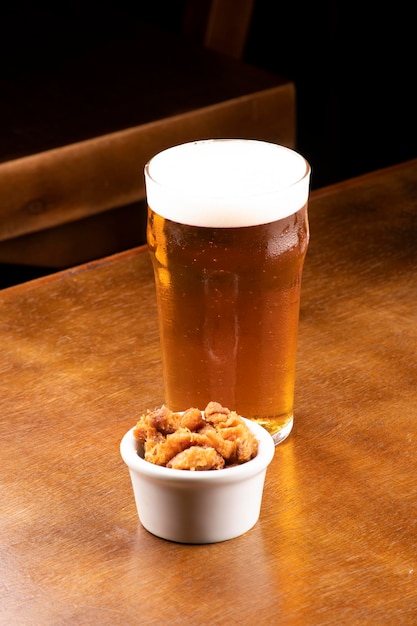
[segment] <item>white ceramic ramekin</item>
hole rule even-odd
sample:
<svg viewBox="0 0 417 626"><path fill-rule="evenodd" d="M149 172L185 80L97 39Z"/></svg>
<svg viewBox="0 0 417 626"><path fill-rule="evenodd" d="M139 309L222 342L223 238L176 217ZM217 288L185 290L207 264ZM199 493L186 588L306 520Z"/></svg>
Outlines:
<svg viewBox="0 0 417 626"><path fill-rule="evenodd" d="M144 528L158 537L176 542L198 544L219 542L231 539L241 535L253 527L259 519L266 471L274 455L275 449L273 439L264 428L253 422L244 420L258 439L258 453L253 459L240 465L224 469L205 471L193 471L172 469L156 465L144 460L142 447L133 435L133 428L126 433L120 444L121 455L129 470L139 519Z"/></svg>

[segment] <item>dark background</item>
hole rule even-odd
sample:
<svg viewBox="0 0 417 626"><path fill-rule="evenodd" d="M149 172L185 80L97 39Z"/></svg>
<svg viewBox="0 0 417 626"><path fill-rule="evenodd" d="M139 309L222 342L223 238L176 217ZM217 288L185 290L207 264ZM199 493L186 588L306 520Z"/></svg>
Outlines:
<svg viewBox="0 0 417 626"><path fill-rule="evenodd" d="M412 5L403 1L387 3L346 1L342 0L306 2L302 0L284 1L256 0L251 26L244 54L244 61L279 74L295 82L297 93L297 148L311 162L313 170L312 184L315 188L413 158L417 156L416 143L416 38ZM136 13L168 30L180 32L184 2L178 0L169 3L162 11L157 2L135 9Z"/></svg>
<svg viewBox="0 0 417 626"><path fill-rule="evenodd" d="M320 186L416 157L416 47L411 5L400 1L391 3L330 1L279 3L257 0L245 57L249 61L284 74L295 81L298 97L298 147L312 162L315 187ZM279 6L277 19L273 19L271 7Z"/></svg>
<svg viewBox="0 0 417 626"><path fill-rule="evenodd" d="M251 25L243 58L247 62L295 81L297 96L297 149L311 162L313 173L311 187L315 188L416 157L415 89L416 63L414 17L411 4L402 1L393 3L349 2L343 0L307 2L303 1L256 0ZM116 29L120 38L131 21L142 20L182 37L182 22L186 0L158 1L154 0L130 2L126 0L95 2L38 3L18 1L0 8L0 58L2 75L19 70L30 74L36 63L54 64L54 48L67 46L67 54L76 56L87 45L101 45Z"/></svg>
<svg viewBox="0 0 417 626"><path fill-rule="evenodd" d="M303 0L256 0L243 58L244 62L283 76L295 83L297 98L297 148L312 165L311 185L314 189L417 157L416 142L416 40L413 4L402 0L389 3L363 2L340 0L307 2ZM36 100L49 99L51 94L44 90L38 75L64 77L68 63L82 63L86 50L94 50L99 56L110 42L122 42L136 34L135 23L141 21L168 32L170 36L184 37L183 20L187 0L126 0L80 1L53 3L17 0L0 4L0 85L23 84L30 86L17 111L10 111L0 89L0 111L3 126L13 119L13 132L17 142L27 143L28 138L15 119L21 110L29 113L34 125L29 130L34 137L42 137L63 121L46 120L47 128L36 122L31 94L41 96ZM20 266L0 267L0 288L52 272L56 269ZM56 89L69 90L61 78ZM80 104L81 117L71 121L83 125L82 108ZM240 0L236 0L236 11L239 11Z"/></svg>

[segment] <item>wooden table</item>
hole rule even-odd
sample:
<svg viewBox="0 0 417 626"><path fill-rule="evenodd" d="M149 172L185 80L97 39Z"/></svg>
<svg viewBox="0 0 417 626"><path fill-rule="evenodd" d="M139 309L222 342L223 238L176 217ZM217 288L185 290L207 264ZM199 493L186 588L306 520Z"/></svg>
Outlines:
<svg viewBox="0 0 417 626"><path fill-rule="evenodd" d="M119 455L119 440L143 409L161 404L163 399L153 278L147 250L139 248L0 292L1 348L0 371L1 502L0 517L0 624L20 626L174 624L392 625L417 624L417 160L313 192L310 205L311 243L305 267L300 330L295 427L289 439L278 447L267 475L260 521L246 535L225 543L197 546L173 544L150 535L138 523L128 472Z"/></svg>

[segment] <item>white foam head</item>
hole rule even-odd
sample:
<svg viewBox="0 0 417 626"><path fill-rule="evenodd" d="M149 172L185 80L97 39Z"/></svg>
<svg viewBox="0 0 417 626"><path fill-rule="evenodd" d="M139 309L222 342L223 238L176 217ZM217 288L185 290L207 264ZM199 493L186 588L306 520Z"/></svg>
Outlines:
<svg viewBox="0 0 417 626"><path fill-rule="evenodd" d="M232 227L249 226L272 222L293 214L307 203L309 190L310 168L306 160L293 150L279 145L261 141L240 139L215 139L199 141L178 145L161 152L152 158L145 167L145 179L148 204L155 212L168 219L189 225L209 227Z"/></svg>

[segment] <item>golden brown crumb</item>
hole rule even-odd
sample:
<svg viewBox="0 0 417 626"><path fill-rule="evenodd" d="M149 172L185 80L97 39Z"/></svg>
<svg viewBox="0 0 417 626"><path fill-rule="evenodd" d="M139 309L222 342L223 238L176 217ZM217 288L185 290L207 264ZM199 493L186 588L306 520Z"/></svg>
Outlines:
<svg viewBox="0 0 417 626"><path fill-rule="evenodd" d="M210 402L203 412L196 408L189 408L183 414L171 412L165 405L141 415L134 429L134 437L143 444L145 461L176 469L196 470L217 469L247 462L257 454L258 443L255 437L242 418L236 413L216 402Z"/></svg>
<svg viewBox="0 0 417 626"><path fill-rule="evenodd" d="M145 451L145 460L161 465L165 465L175 456L190 446L193 441L191 430L179 428L176 432L170 434L163 440L157 443Z"/></svg>
<svg viewBox="0 0 417 626"><path fill-rule="evenodd" d="M170 468L194 471L221 469L225 466L225 462L223 458L214 448L197 446L191 446L178 454L169 461L166 466Z"/></svg>
<svg viewBox="0 0 417 626"><path fill-rule="evenodd" d="M201 446L213 447L223 458L228 463L233 463L236 455L236 442L226 440L209 425L204 431L196 435L196 443Z"/></svg>
<svg viewBox="0 0 417 626"><path fill-rule="evenodd" d="M195 432L204 427L205 421L201 411L195 408L191 408L186 410L180 418L180 423L181 427L186 428L190 430Z"/></svg>

